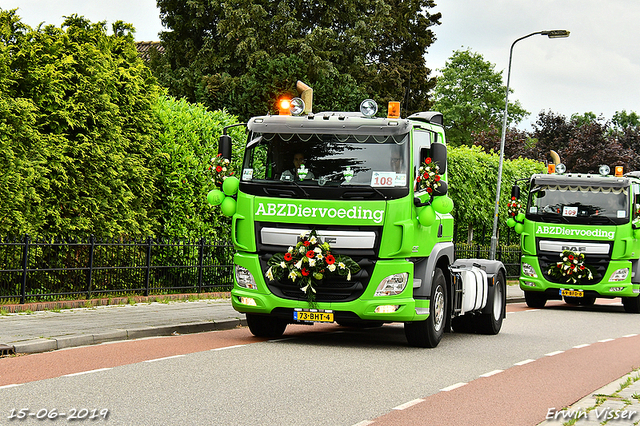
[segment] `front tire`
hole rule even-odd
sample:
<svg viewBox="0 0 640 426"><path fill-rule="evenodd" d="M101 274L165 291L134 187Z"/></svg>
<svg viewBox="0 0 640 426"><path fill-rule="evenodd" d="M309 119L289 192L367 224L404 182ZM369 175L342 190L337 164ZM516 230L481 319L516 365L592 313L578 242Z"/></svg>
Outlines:
<svg viewBox="0 0 640 426"><path fill-rule="evenodd" d="M287 321L281 318L263 315L259 315L246 313L247 324L252 334L257 337L272 338L277 338L282 336L287 326Z"/></svg>
<svg viewBox="0 0 640 426"><path fill-rule="evenodd" d="M497 276L493 289L493 300L489 301L491 308L491 312L480 314L478 317L477 329L480 334L491 335L495 335L499 333L503 320L506 307L506 281L502 272L500 272Z"/></svg>
<svg viewBox="0 0 640 426"><path fill-rule="evenodd" d="M546 305L547 298L544 293L538 292L529 291L525 291L524 293L527 306L534 308L542 308Z"/></svg>
<svg viewBox="0 0 640 426"><path fill-rule="evenodd" d="M445 328L447 313L447 283L441 268L436 268L433 278L431 289L429 315L425 321L407 322L404 325L405 336L410 346L428 348L433 348L437 346L442 338Z"/></svg>
<svg viewBox="0 0 640 426"><path fill-rule="evenodd" d="M624 308L627 313L636 313L634 314L640 313L640 296L638 297L622 297L622 301Z"/></svg>

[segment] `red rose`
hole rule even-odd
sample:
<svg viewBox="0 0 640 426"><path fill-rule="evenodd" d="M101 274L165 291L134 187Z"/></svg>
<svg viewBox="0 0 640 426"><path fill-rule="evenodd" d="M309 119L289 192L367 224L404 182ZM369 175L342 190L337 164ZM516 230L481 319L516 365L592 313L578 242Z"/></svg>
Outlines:
<svg viewBox="0 0 640 426"><path fill-rule="evenodd" d="M572 255L568 255L568 259L572 261L573 259L574 261L574 256Z"/></svg>
<svg viewBox="0 0 640 426"><path fill-rule="evenodd" d="M580 265L580 270L584 270L585 269L584 265Z"/></svg>
<svg viewBox="0 0 640 426"><path fill-rule="evenodd" d="M433 160L429 157L428 156L425 160L426 165L427 164L430 164L432 161Z"/></svg>
<svg viewBox="0 0 640 426"><path fill-rule="evenodd" d="M329 254L325 257L325 259L327 264L330 265L335 263L335 259L333 255Z"/></svg>
<svg viewBox="0 0 640 426"><path fill-rule="evenodd" d="M315 256L315 252L313 250L309 250L308 252L307 250L306 256L309 258L313 258Z"/></svg>
<svg viewBox="0 0 640 426"><path fill-rule="evenodd" d="M301 272L304 277L309 276L310 272L307 268L302 268Z"/></svg>
<svg viewBox="0 0 640 426"><path fill-rule="evenodd" d="M217 172L221 172L222 171L222 167L221 166L217 166L216 169Z"/></svg>
<svg viewBox="0 0 640 426"><path fill-rule="evenodd" d="M416 179L417 182L420 182L421 181L421 177L419 175Z"/></svg>
<svg viewBox="0 0 640 426"><path fill-rule="evenodd" d="M436 175L435 177L435 181L437 182L441 179L440 175Z"/></svg>
<svg viewBox="0 0 640 426"><path fill-rule="evenodd" d="M304 241L303 243L305 247L308 247L310 244L310 242L308 241Z"/></svg>
<svg viewBox="0 0 640 426"><path fill-rule="evenodd" d="M431 194L433 190L431 187L429 187L425 190L430 194Z"/></svg>
<svg viewBox="0 0 640 426"><path fill-rule="evenodd" d="M292 259L292 254L288 252L286 254L285 252L284 259L287 261L291 261Z"/></svg>

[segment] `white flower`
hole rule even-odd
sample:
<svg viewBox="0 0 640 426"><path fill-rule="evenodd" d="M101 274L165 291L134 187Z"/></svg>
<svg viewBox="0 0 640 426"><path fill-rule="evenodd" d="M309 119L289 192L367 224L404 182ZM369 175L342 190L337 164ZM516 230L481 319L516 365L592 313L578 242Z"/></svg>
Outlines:
<svg viewBox="0 0 640 426"><path fill-rule="evenodd" d="M302 291L306 293L307 289L309 286L309 284L301 288Z"/></svg>
<svg viewBox="0 0 640 426"><path fill-rule="evenodd" d="M288 249L288 252L291 253L292 253L294 249L291 245Z"/></svg>
<svg viewBox="0 0 640 426"><path fill-rule="evenodd" d="M342 262L339 262L338 265L341 269L345 269L346 265Z"/></svg>
<svg viewBox="0 0 640 426"><path fill-rule="evenodd" d="M288 277L289 277L294 283L297 277L296 273L292 271L292 273L291 271Z"/></svg>
<svg viewBox="0 0 640 426"><path fill-rule="evenodd" d="M297 269L301 269L302 265L302 259L300 259L295 265L295 266Z"/></svg>
<svg viewBox="0 0 640 426"><path fill-rule="evenodd" d="M309 259L309 266L311 267L315 266L316 260L314 259Z"/></svg>
<svg viewBox="0 0 640 426"><path fill-rule="evenodd" d="M282 269L286 269L286 263L283 261L281 261L280 266Z"/></svg>
<svg viewBox="0 0 640 426"><path fill-rule="evenodd" d="M320 247L316 247L314 250L314 252L319 254L323 252L322 251Z"/></svg>
<svg viewBox="0 0 640 426"><path fill-rule="evenodd" d="M223 172L226 172L227 170L226 166L225 168L224 166L222 169Z"/></svg>
<svg viewBox="0 0 640 426"><path fill-rule="evenodd" d="M317 242L317 240L315 236L312 236L309 241L310 241L311 244L316 244Z"/></svg>
<svg viewBox="0 0 640 426"><path fill-rule="evenodd" d="M347 280L350 281L351 279L351 272L350 270L348 271Z"/></svg>
<svg viewBox="0 0 640 426"><path fill-rule="evenodd" d="M329 271L334 272L336 268L336 265L335 264L332 264L328 265L328 267Z"/></svg>
<svg viewBox="0 0 640 426"><path fill-rule="evenodd" d="M300 253L306 253L306 251L307 251L305 246L303 245L302 245L299 250Z"/></svg>
<svg viewBox="0 0 640 426"><path fill-rule="evenodd" d="M318 260L322 260L323 259L323 255L320 253L319 252L316 256L316 257Z"/></svg>
<svg viewBox="0 0 640 426"><path fill-rule="evenodd" d="M307 235L307 231L305 231L301 233L300 236L301 239L305 239Z"/></svg>
<svg viewBox="0 0 640 426"><path fill-rule="evenodd" d="M267 270L266 274L267 278L271 281L275 280L272 272L272 268L271 267Z"/></svg>

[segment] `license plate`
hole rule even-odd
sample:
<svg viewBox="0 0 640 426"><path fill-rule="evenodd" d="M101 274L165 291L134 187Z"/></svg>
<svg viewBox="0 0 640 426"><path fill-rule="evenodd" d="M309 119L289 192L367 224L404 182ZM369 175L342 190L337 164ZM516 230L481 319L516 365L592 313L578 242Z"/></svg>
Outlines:
<svg viewBox="0 0 640 426"><path fill-rule="evenodd" d="M561 296L574 297L584 297L584 291L576 290L567 290L562 289L560 290L560 294Z"/></svg>
<svg viewBox="0 0 640 426"><path fill-rule="evenodd" d="M297 321L314 322L334 322L334 316L333 312L315 311L297 311L297 310L293 312L293 319Z"/></svg>

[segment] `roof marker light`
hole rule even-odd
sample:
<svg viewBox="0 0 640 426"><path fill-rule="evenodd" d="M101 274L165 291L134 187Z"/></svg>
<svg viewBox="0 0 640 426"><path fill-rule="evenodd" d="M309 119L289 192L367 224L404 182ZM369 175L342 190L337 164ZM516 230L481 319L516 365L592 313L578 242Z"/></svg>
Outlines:
<svg viewBox="0 0 640 426"><path fill-rule="evenodd" d="M279 115L291 115L291 110L290 112L291 104L291 100L285 98L280 100L279 101L278 103Z"/></svg>
<svg viewBox="0 0 640 426"><path fill-rule="evenodd" d="M388 114L387 118L394 119L399 119L400 117L400 102L396 101L389 101L388 106Z"/></svg>
<svg viewBox="0 0 640 426"><path fill-rule="evenodd" d="M559 163L561 164L556 165L555 172L558 174L564 174L566 171L566 167L563 163Z"/></svg>
<svg viewBox="0 0 640 426"><path fill-rule="evenodd" d="M599 171L600 175L605 176L606 176L610 173L610 169L608 165L600 165L599 167Z"/></svg>
<svg viewBox="0 0 640 426"><path fill-rule="evenodd" d="M290 111L291 115L296 116L300 115L304 112L305 108L305 103L301 98L297 97L294 97L290 102Z"/></svg>
<svg viewBox="0 0 640 426"><path fill-rule="evenodd" d="M615 176L618 177L622 177L623 175L623 166L615 166Z"/></svg>

